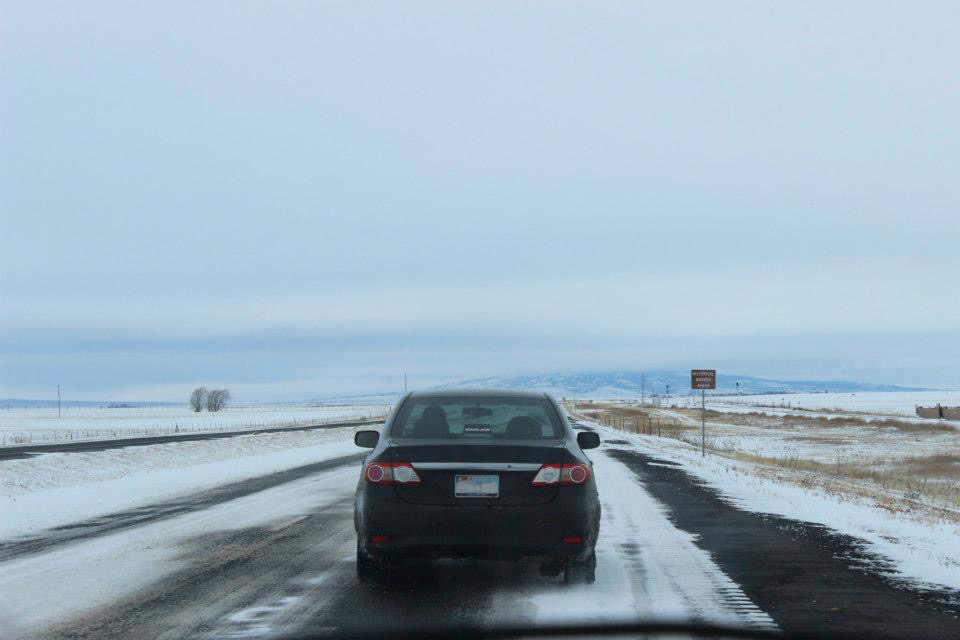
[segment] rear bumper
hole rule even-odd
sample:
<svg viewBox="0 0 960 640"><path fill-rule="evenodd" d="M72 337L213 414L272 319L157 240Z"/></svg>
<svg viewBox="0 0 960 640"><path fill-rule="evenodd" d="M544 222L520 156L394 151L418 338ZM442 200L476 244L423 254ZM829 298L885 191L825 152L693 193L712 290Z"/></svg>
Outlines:
<svg viewBox="0 0 960 640"><path fill-rule="evenodd" d="M472 506L468 504L453 506L418 505L403 502L390 493L377 491L377 496L358 495L357 531L360 549L365 553L393 557L477 557L512 560L523 558L586 558L593 552L598 527L599 507L588 492L576 489L546 505L528 506ZM566 542L564 538L580 537L580 542Z"/></svg>

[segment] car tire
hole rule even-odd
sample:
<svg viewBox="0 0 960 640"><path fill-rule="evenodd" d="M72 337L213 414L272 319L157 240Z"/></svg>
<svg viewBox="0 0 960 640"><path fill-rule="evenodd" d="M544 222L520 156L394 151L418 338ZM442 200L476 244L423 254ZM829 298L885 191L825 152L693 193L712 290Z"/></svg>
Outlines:
<svg viewBox="0 0 960 640"><path fill-rule="evenodd" d="M362 584L375 584L383 577L385 564L383 561L375 556L368 555L361 550L358 544L356 559L356 572L358 581Z"/></svg>
<svg viewBox="0 0 960 640"><path fill-rule="evenodd" d="M595 581L596 559L595 551L591 553L587 558L582 560L569 560L566 565L564 572L564 584L593 584Z"/></svg>

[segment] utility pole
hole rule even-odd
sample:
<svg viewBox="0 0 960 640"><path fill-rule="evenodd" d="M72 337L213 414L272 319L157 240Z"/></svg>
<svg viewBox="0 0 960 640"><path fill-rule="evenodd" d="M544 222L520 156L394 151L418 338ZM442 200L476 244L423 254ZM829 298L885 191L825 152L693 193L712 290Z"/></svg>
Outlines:
<svg viewBox="0 0 960 640"><path fill-rule="evenodd" d="M60 419L61 415L61 393L60 386L58 383L57 387L58 401L58 419Z"/></svg>
<svg viewBox="0 0 960 640"><path fill-rule="evenodd" d="M641 374L641 405L642 407L645 403L645 399L644 395L645 391L645 374L643 371Z"/></svg>

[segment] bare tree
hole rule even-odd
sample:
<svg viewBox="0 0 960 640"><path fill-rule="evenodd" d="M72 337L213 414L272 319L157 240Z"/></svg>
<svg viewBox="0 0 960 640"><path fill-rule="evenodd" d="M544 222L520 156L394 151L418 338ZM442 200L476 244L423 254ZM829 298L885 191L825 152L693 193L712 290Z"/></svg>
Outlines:
<svg viewBox="0 0 960 640"><path fill-rule="evenodd" d="M203 385L193 391L190 398L190 406L193 412L200 412L207 401L208 391Z"/></svg>
<svg viewBox="0 0 960 640"><path fill-rule="evenodd" d="M208 392L206 398L206 405L209 412L218 412L224 408L231 398L229 390L223 389L213 389Z"/></svg>

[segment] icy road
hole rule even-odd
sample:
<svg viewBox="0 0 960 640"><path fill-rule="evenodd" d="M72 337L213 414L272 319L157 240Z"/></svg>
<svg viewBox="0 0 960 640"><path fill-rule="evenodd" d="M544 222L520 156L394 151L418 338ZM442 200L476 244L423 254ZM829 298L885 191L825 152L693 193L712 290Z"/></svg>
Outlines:
<svg viewBox="0 0 960 640"><path fill-rule="evenodd" d="M692 619L800 631L816 628L862 632L872 630L907 638L955 638L960 626L954 604L900 589L879 574L853 541L820 527L736 509L670 463L658 459L604 430L605 446L591 453L603 507L596 585L571 587L539 575L537 565L466 561L417 562L405 565L389 583L374 588L361 586L355 581L352 502L362 454L344 456L242 481L183 497L60 527L0 544L0 615L4 637L146 637L255 638L302 633L335 633L338 629L443 624L481 624L625 618Z"/></svg>

